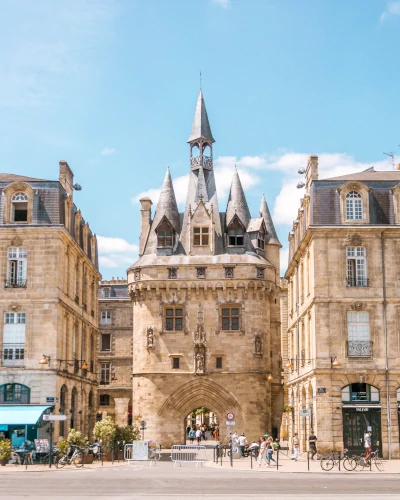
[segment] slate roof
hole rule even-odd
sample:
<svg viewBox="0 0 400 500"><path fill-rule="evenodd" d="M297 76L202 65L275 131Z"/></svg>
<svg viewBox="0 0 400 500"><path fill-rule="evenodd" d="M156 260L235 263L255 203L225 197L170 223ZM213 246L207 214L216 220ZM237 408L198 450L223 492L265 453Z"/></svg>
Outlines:
<svg viewBox="0 0 400 500"><path fill-rule="evenodd" d="M364 171L336 177L325 179L322 180L337 181L372 181L376 180L381 181L395 181L400 182L400 170L382 171L374 171L373 167Z"/></svg>
<svg viewBox="0 0 400 500"><path fill-rule="evenodd" d="M42 179L34 178L15 174L5 173L0 173L0 183L4 183L2 182L8 183L21 181L24 182L35 182L39 181L42 182L46 182L46 180Z"/></svg>
<svg viewBox="0 0 400 500"><path fill-rule="evenodd" d="M260 214L264 219L269 237L268 244L281 245L278 238L269 210L264 194L263 194L261 203L260 208Z"/></svg>
<svg viewBox="0 0 400 500"><path fill-rule="evenodd" d="M250 211L247 202L236 167L235 167L230 190L226 212L226 226L228 226L235 214L238 216L244 227L247 227L251 218Z"/></svg>
<svg viewBox="0 0 400 500"><path fill-rule="evenodd" d="M205 105L201 89L197 101L196 109L191 132L190 136L187 142L191 142L197 140L201 138L213 143L215 142L211 130Z"/></svg>

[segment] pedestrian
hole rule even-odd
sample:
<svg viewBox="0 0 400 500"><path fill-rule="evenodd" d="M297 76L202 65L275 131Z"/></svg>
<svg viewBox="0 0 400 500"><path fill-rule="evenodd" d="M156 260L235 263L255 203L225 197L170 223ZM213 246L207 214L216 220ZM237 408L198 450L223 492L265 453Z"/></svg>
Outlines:
<svg viewBox="0 0 400 500"><path fill-rule="evenodd" d="M246 444L248 443L244 433L241 433L241 435L238 439L238 443L240 448L241 456L244 457L244 453Z"/></svg>
<svg viewBox="0 0 400 500"><path fill-rule="evenodd" d="M274 450L273 447L273 439L274 438L270 437L267 439L266 454L267 466L270 467L270 464L271 460L276 463L275 459L273 457Z"/></svg>
<svg viewBox="0 0 400 500"><path fill-rule="evenodd" d="M294 455L291 459L297 461L299 454L299 442L298 433L295 433L292 439L292 444Z"/></svg>
<svg viewBox="0 0 400 500"><path fill-rule="evenodd" d="M235 453L237 453L238 449L238 435L236 431L232 434L232 451Z"/></svg>
<svg viewBox="0 0 400 500"><path fill-rule="evenodd" d="M260 444L258 460L258 468L261 467L263 459L266 460L266 450L267 442L265 437L261 435L260 440Z"/></svg>
<svg viewBox="0 0 400 500"><path fill-rule="evenodd" d="M200 445L202 434L202 432L200 428L199 427L196 431L195 435L197 440L198 445Z"/></svg>
<svg viewBox="0 0 400 500"><path fill-rule="evenodd" d="M191 429L191 426L189 424L186 430L188 437Z"/></svg>
<svg viewBox="0 0 400 500"><path fill-rule="evenodd" d="M194 440L195 434L195 432L193 428L191 428L189 432L189 436L190 442L192 445Z"/></svg>
<svg viewBox="0 0 400 500"><path fill-rule="evenodd" d="M316 444L317 438L315 435L313 430L310 431L309 442L309 450L311 453L311 459L314 460L314 457L317 452Z"/></svg>
<svg viewBox="0 0 400 500"><path fill-rule="evenodd" d="M217 442L219 439L219 431L217 427L216 427L214 431L214 437Z"/></svg>
<svg viewBox="0 0 400 500"><path fill-rule="evenodd" d="M205 440L206 440L206 428L205 424L202 424L201 429L202 435L202 439Z"/></svg>
<svg viewBox="0 0 400 500"><path fill-rule="evenodd" d="M364 446L366 450L366 454L365 459L366 461L369 460L372 449L372 439L371 435L372 435L371 431L367 431L364 436Z"/></svg>

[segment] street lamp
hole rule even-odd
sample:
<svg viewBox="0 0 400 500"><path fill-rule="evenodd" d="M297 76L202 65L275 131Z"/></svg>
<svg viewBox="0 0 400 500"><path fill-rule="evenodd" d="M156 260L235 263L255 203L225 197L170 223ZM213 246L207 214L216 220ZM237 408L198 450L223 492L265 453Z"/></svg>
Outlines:
<svg viewBox="0 0 400 500"><path fill-rule="evenodd" d="M50 367L51 356L49 355L44 355L44 353L40 361L39 360L39 364L44 365L49 365Z"/></svg>
<svg viewBox="0 0 400 500"><path fill-rule="evenodd" d="M271 373L270 373L268 377L267 378L268 381L270 381L274 380L274 378Z"/></svg>
<svg viewBox="0 0 400 500"><path fill-rule="evenodd" d="M331 357L331 368L337 367L341 366L341 363L338 361L336 355L335 357Z"/></svg>

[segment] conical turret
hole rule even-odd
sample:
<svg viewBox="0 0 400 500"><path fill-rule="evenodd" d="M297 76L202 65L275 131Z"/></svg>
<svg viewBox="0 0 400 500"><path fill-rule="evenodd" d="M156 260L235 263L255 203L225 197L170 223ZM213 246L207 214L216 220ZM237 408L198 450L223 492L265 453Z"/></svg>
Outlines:
<svg viewBox="0 0 400 500"><path fill-rule="evenodd" d="M266 200L264 194L263 194L261 203L260 208L260 216L264 218L267 230L270 236L270 238L268 242L268 244L273 244L281 246L272 220Z"/></svg>
<svg viewBox="0 0 400 500"><path fill-rule="evenodd" d="M197 203L200 199L200 196L202 196L202 201L205 202L209 201L208 199L208 195L204 171L202 167L200 167L198 171L197 187L196 192L195 200Z"/></svg>
<svg viewBox="0 0 400 500"><path fill-rule="evenodd" d="M236 166L233 176L230 190L226 212L226 225L228 226L235 214L237 215L244 226L246 228L251 218L250 212L248 206Z"/></svg>
<svg viewBox="0 0 400 500"><path fill-rule="evenodd" d="M155 230L158 224L160 223L163 217L166 217L178 235L180 231L179 214L177 204L172 181L169 168L167 170L156 209L154 220L152 225Z"/></svg>
<svg viewBox="0 0 400 500"><path fill-rule="evenodd" d="M190 143L201 139L209 142L214 143L215 141L212 135L207 113L201 89L197 101L196 109L191 132L190 136L187 142Z"/></svg>

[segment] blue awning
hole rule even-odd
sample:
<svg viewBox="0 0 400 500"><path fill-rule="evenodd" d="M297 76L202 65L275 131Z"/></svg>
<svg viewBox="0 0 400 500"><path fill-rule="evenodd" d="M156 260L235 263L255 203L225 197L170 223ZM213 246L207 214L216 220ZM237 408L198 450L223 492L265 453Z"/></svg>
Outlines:
<svg viewBox="0 0 400 500"><path fill-rule="evenodd" d="M46 405L0 405L0 425L36 425L42 416L45 411L52 408L52 406Z"/></svg>

